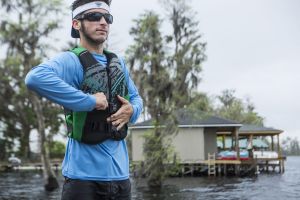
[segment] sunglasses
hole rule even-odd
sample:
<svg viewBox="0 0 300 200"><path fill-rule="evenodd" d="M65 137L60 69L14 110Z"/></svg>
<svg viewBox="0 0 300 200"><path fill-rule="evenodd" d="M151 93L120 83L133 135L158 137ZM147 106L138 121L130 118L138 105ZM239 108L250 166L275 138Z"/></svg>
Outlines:
<svg viewBox="0 0 300 200"><path fill-rule="evenodd" d="M92 12L90 13L83 14L76 19L81 20L87 20L92 22L99 21L100 21L103 16L105 20L108 24L112 24L113 22L113 17L112 15L108 13Z"/></svg>

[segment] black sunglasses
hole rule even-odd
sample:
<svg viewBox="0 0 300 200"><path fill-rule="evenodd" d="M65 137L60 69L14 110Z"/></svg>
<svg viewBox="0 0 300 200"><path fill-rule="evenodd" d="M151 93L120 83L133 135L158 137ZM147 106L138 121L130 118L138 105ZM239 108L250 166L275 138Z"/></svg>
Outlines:
<svg viewBox="0 0 300 200"><path fill-rule="evenodd" d="M92 12L90 13L83 14L78 17L75 18L79 20L85 20L83 19L90 21L94 22L95 21L99 21L103 16L105 20L108 24L112 24L113 22L113 17L112 15L108 13Z"/></svg>

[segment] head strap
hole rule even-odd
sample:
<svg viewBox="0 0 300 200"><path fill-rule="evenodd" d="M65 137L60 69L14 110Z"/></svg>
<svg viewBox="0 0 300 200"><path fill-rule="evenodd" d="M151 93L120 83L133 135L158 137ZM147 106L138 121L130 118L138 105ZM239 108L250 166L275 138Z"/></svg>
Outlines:
<svg viewBox="0 0 300 200"><path fill-rule="evenodd" d="M109 5L104 2L100 1L93 1L95 2L91 2L78 7L72 12L72 18L74 18L79 14L91 9L96 9L98 8L106 10L109 12L110 12L110 8Z"/></svg>

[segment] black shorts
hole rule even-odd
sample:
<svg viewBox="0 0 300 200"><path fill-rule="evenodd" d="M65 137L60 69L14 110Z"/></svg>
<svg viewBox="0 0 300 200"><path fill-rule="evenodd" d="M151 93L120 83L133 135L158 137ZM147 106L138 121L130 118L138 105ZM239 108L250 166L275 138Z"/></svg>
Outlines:
<svg viewBox="0 0 300 200"><path fill-rule="evenodd" d="M62 200L131 200L131 184L129 179L125 180L117 181L89 181L66 178L63 186L62 195Z"/></svg>

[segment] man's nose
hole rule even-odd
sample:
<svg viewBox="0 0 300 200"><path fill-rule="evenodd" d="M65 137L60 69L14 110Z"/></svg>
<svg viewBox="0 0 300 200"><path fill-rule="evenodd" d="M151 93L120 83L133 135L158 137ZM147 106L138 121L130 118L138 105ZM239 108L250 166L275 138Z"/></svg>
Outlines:
<svg viewBox="0 0 300 200"><path fill-rule="evenodd" d="M108 25L108 24L105 19L103 15L100 19L100 24L104 24Z"/></svg>

